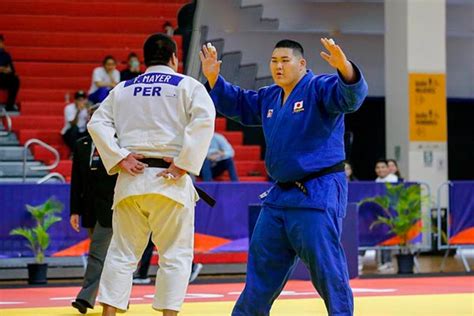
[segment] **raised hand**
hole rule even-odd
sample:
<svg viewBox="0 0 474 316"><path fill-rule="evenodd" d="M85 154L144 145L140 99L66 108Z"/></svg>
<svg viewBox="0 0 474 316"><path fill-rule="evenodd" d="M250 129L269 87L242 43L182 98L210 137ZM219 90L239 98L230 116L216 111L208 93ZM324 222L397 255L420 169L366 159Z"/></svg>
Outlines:
<svg viewBox="0 0 474 316"><path fill-rule="evenodd" d="M340 46L335 43L333 39L321 38L320 40L322 44L326 49L328 53L324 52L324 51L320 53L321 57L332 67L337 69L341 74L345 82L352 83L356 81L356 75L353 67L346 57Z"/></svg>
<svg viewBox="0 0 474 316"><path fill-rule="evenodd" d="M220 72L220 66L223 61L217 60L217 51L215 47L211 43L207 43L207 45L203 45L202 50L198 53L202 64L202 70L204 75L208 81L211 88L213 88Z"/></svg>

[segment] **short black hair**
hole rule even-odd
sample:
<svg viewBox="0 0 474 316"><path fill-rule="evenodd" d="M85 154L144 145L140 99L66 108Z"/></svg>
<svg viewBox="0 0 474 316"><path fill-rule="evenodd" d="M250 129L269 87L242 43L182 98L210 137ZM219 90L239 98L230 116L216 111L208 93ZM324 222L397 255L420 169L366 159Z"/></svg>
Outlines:
<svg viewBox="0 0 474 316"><path fill-rule="evenodd" d="M132 58L138 58L138 55L134 52L130 52L127 58L129 60Z"/></svg>
<svg viewBox="0 0 474 316"><path fill-rule="evenodd" d="M2 34L0 34L0 41L2 41L3 43L4 39L4 35Z"/></svg>
<svg viewBox="0 0 474 316"><path fill-rule="evenodd" d="M295 55L296 55L297 54L302 56L300 57L304 57L304 51L303 46L299 43L293 40L287 39L283 39L285 40L281 40L275 45L274 49L279 48L288 48L292 49Z"/></svg>
<svg viewBox="0 0 474 316"><path fill-rule="evenodd" d="M379 158L381 159L377 159L375 165L379 164L380 163L385 163L383 164L388 165L388 161L384 158Z"/></svg>
<svg viewBox="0 0 474 316"><path fill-rule="evenodd" d="M144 57L144 62L147 67L155 65L167 65L174 54L177 55L177 46L175 41L169 36L163 33L158 33L150 35L145 42L143 47Z"/></svg>
<svg viewBox="0 0 474 316"><path fill-rule="evenodd" d="M115 63L116 63L116 59L111 55L106 55L108 56L105 56L102 62L103 66L104 65L106 64L108 60L113 60L114 62Z"/></svg>

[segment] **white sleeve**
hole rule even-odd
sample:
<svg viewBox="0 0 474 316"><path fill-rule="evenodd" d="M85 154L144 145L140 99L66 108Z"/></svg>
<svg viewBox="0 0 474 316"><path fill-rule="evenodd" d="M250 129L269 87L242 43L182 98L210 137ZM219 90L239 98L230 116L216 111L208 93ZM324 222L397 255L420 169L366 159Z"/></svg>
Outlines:
<svg viewBox="0 0 474 316"><path fill-rule="evenodd" d="M215 116L216 114L213 102L208 93L202 84L198 83L193 90L188 103L187 113L190 117L189 122L185 129L182 150L174 162L176 166L198 176L207 153L214 131Z"/></svg>
<svg viewBox="0 0 474 316"><path fill-rule="evenodd" d="M130 153L128 150L119 146L118 140L115 136L116 132L113 113L114 107L114 90L112 90L93 115L87 126L89 132L98 150L107 172L111 175L119 172L118 162L127 157Z"/></svg>
<svg viewBox="0 0 474 316"><path fill-rule="evenodd" d="M73 121L76 115L76 113L75 108L72 107L68 105L69 106L66 106L64 110L64 114L65 118L69 123Z"/></svg>
<svg viewBox="0 0 474 316"><path fill-rule="evenodd" d="M113 73L113 76L115 83L119 83L120 81L120 73L119 71L115 69Z"/></svg>
<svg viewBox="0 0 474 316"><path fill-rule="evenodd" d="M97 82L103 82L103 77L101 73L101 67L98 67L94 69L93 73L92 80L94 83Z"/></svg>

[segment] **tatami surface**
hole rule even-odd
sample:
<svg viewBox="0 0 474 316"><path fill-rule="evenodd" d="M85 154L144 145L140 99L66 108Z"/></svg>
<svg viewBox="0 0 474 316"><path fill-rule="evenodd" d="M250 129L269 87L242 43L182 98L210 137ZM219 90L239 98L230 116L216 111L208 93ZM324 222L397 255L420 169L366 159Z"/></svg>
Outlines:
<svg viewBox="0 0 474 316"><path fill-rule="evenodd" d="M442 277L438 278L367 279L351 281L355 297L355 316L474 316L474 277ZM0 316L70 316L79 314L69 305L79 288L77 287L30 287L18 289L6 289L0 290ZM243 287L243 283L227 283L221 284L190 285L189 289L181 315L206 315L211 316L230 315L234 303ZM272 308L271 316L294 315L305 316L314 315L327 315L323 302L316 294L310 282L304 281L290 281ZM130 310L124 315L160 315L151 309L151 303L154 290L153 286L135 286L132 293ZM94 310L90 310L88 314L99 316L101 308L97 306Z"/></svg>

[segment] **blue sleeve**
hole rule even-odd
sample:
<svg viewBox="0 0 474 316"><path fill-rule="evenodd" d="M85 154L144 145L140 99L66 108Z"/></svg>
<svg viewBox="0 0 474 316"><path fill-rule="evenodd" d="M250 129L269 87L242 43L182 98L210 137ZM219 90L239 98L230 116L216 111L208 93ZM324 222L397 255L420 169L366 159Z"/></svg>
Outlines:
<svg viewBox="0 0 474 316"><path fill-rule="evenodd" d="M318 76L318 80L316 82L316 88L318 97L318 101L321 101L327 112L335 114L344 113L348 113L356 111L359 109L368 93L368 88L367 83L358 67L351 62L356 73L358 79L356 83L350 84L345 83L340 74L336 75L324 75Z"/></svg>
<svg viewBox="0 0 474 316"><path fill-rule="evenodd" d="M213 88L209 92L212 99L218 112L231 119L245 125L261 125L261 111L259 101L259 94L262 89L258 92L244 89L229 83L220 75ZM209 90L209 86L207 83L206 86Z"/></svg>

